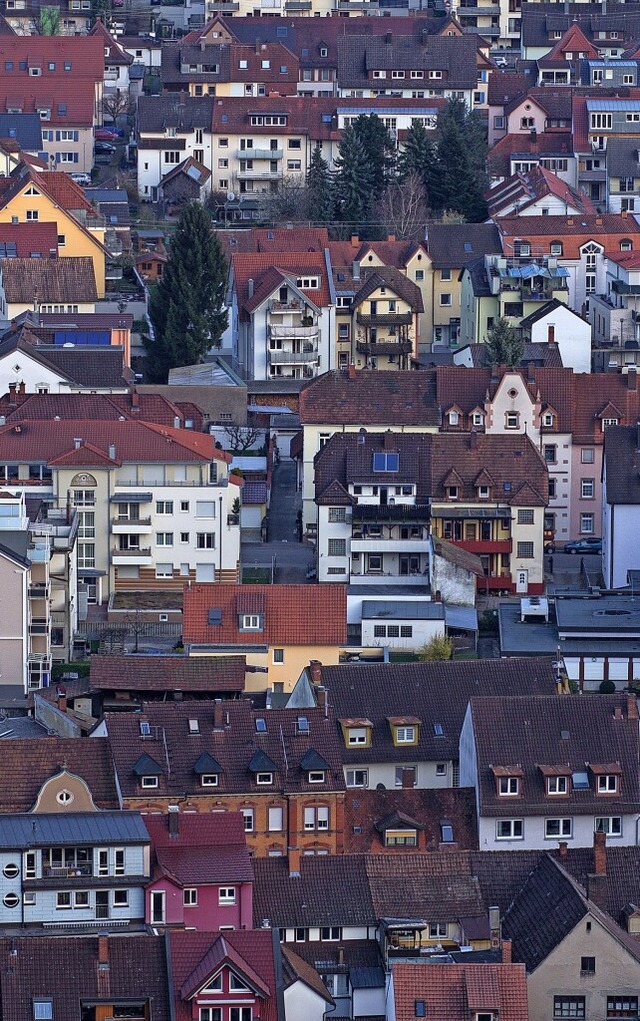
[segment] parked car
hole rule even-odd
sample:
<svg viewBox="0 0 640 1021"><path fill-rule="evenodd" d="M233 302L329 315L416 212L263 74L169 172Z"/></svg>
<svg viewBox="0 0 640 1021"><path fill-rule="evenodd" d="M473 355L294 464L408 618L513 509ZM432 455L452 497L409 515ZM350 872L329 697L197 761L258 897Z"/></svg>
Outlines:
<svg viewBox="0 0 640 1021"><path fill-rule="evenodd" d="M588 537L579 540L571 541L565 544L561 552L573 554L602 554L602 538ZM547 549L547 552L552 553L558 550L552 543Z"/></svg>
<svg viewBox="0 0 640 1021"><path fill-rule="evenodd" d="M108 142L96 141L94 145L94 155L107 155L112 156L116 151L116 147Z"/></svg>
<svg viewBox="0 0 640 1021"><path fill-rule="evenodd" d="M71 179L77 184L83 187L90 186L91 182L91 178L88 173L78 172L72 172L70 175Z"/></svg>
<svg viewBox="0 0 640 1021"><path fill-rule="evenodd" d="M106 142L113 142L118 139L118 134L114 131L105 127L99 127L94 129L94 135L96 140Z"/></svg>

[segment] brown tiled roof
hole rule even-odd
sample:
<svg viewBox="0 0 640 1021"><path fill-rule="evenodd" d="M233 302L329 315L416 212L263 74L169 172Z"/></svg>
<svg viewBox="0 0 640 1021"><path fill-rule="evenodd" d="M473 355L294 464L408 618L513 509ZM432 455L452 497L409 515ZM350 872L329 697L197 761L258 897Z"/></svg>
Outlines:
<svg viewBox="0 0 640 1021"><path fill-rule="evenodd" d="M321 789L326 792L344 791L344 783L339 736L332 713L326 719L321 709L305 710L310 732L299 732L296 710L254 710L248 700L226 701L222 707L223 728L214 729L214 708L211 702L167 703L148 702L143 705L141 713L110 713L105 716L120 787L125 797L135 797L141 794L134 766L142 754L148 754L162 770L157 791L159 796L181 797L191 794L203 795L203 789L194 767L203 753L212 757L221 769L218 786L211 788L212 799L229 794L247 793L271 795L275 790L293 793L319 792L319 784L309 784L307 772L300 767L306 753L313 748L328 764L326 780ZM274 786L256 786L255 777L249 766L257 752L263 752L275 765ZM140 719L150 722L151 737L141 736ZM256 718L266 719L266 732L257 732ZM198 734L190 731L189 720L199 720ZM172 771L167 773L167 754Z"/></svg>
<svg viewBox="0 0 640 1021"><path fill-rule="evenodd" d="M254 228L247 230L230 230L218 232L219 239L229 259L235 253L286 252L294 252L322 251L330 245L327 228L300 228L296 225L296 229L278 228L269 229L263 228Z"/></svg>
<svg viewBox="0 0 640 1021"><path fill-rule="evenodd" d="M601 422L602 413L608 404L614 405L621 413L620 425L634 425L640 417L640 395L637 388L637 381L620 374L585 374L575 374L573 385L573 401L572 418L574 443L579 442L602 444L604 439Z"/></svg>
<svg viewBox="0 0 640 1021"><path fill-rule="evenodd" d="M285 988L289 988L297 981L301 981L328 1003L334 1005L335 1003L327 988L314 967L292 950L290 946L283 944L281 948Z"/></svg>
<svg viewBox="0 0 640 1021"><path fill-rule="evenodd" d="M256 975L269 993L268 997L259 999L261 1021L278 1021L279 1017L276 992L277 988L272 932L268 929L225 931L221 933L186 931L171 931L168 935L170 951L170 977L174 992L175 1013L171 1021L192 1021L192 1003L180 994L197 969L203 983L210 975L206 960L215 961L217 966L230 957L236 972Z"/></svg>
<svg viewBox="0 0 640 1021"><path fill-rule="evenodd" d="M48 738L7 740L0 744L0 769L6 781L0 804L3 812L26 812L30 811L44 782L64 768L82 778L87 784L98 807L105 810L116 810L120 808L108 740L104 738L91 738L91 745L87 746L82 739Z"/></svg>
<svg viewBox="0 0 640 1021"><path fill-rule="evenodd" d="M479 964L457 963L453 964L435 963L427 967L422 964L395 962L393 969L394 983L395 1015L397 1021L415 1021L417 1001L427 1004L428 1015L432 1013L441 1021L467 1021L470 1013L484 1011L499 1013L501 1021L528 1021L529 1017L525 968L520 964Z"/></svg>
<svg viewBox="0 0 640 1021"><path fill-rule="evenodd" d="M357 289L352 305L356 307L380 287L385 286L399 297L408 303L413 311L420 312L424 311L422 294L417 285L393 266L374 267L367 273L365 281Z"/></svg>
<svg viewBox="0 0 640 1021"><path fill-rule="evenodd" d="M604 246L606 254L620 255L620 240L627 237L640 249L640 239L634 236L640 233L640 226L634 218L617 213L603 213L598 215L550 216L539 215L522 217L510 216L500 217L496 222L505 251L511 250L516 238L524 241L535 238L532 249L535 255L551 254L550 246L553 241L561 241L563 246L563 259L580 259L580 248L592 238Z"/></svg>
<svg viewBox="0 0 640 1021"><path fill-rule="evenodd" d="M222 645L338 645L346 643L346 585L261 585L243 586L211 584L194 584L185 590L183 636L186 643ZM244 614L259 613L264 617L262 630L241 630L239 618ZM221 610L221 621L219 625L209 623L210 610Z"/></svg>
<svg viewBox="0 0 640 1021"><path fill-rule="evenodd" d="M253 879L253 869L246 843L243 818L241 812L217 812L213 813L177 813L178 834L169 832L168 816L163 814L148 814L143 818L151 840L152 850L152 874L154 879L167 874L181 886L220 883L251 883Z"/></svg>
<svg viewBox="0 0 640 1021"><path fill-rule="evenodd" d="M387 717L409 712L421 719L418 744L412 750L412 761L434 761L457 760L459 736L469 698L474 695L481 696L515 694L547 695L555 691L554 673L551 659L493 660L490 671L479 669L476 663L462 661L404 664L370 664L323 666L321 683L329 690L329 699L338 720L354 717L368 717L373 723L372 746L365 748L350 745L342 750L344 761L354 765L372 762L407 762L407 749L395 746ZM442 736L435 732L435 724L442 726Z"/></svg>
<svg viewBox="0 0 640 1021"><path fill-rule="evenodd" d="M612 505L621 504L638 505L640 501L640 483L638 447L638 426L622 427L607 428L604 435L604 465L606 472L606 487L607 503Z"/></svg>
<svg viewBox="0 0 640 1021"><path fill-rule="evenodd" d="M590 789L574 791L572 783L566 796L552 796L553 811L559 814L586 814L633 811L640 797L640 784L637 765L640 748L637 717L627 717L627 697L623 695L601 696L594 700L537 695L528 697L471 699L472 722L478 761L479 811L485 816L530 815L548 815L550 806L540 765L570 765L572 773L588 772ZM616 760L623 769L619 792L602 797L597 795L589 763L606 763ZM523 771L522 795L515 798L502 797L497 793L495 778L491 766L515 764ZM615 719L615 709L621 709L623 718Z"/></svg>
<svg viewBox="0 0 640 1021"><path fill-rule="evenodd" d="M110 611L151 610L165 610L182 611L183 601L183 591L143 590L117 591L112 594L110 605Z"/></svg>
<svg viewBox="0 0 640 1021"><path fill-rule="evenodd" d="M50 393L18 395L17 399L6 393L0 400L0 413L13 422L59 419L94 420L119 420L122 416L140 421L153 423L174 428L176 417L183 422L186 417L181 407L175 404L166 397L156 394L118 394Z"/></svg>
<svg viewBox="0 0 640 1021"><path fill-rule="evenodd" d="M570 132L549 131L538 133L534 139L530 134L514 133L507 135L496 143L491 150L490 159L491 175L508 177L511 173L510 159L516 156L527 156L535 158L544 157L551 155L563 155L568 158L573 157L573 140Z"/></svg>
<svg viewBox="0 0 640 1021"><path fill-rule="evenodd" d="M215 448L212 437L187 430L179 430L146 422L62 419L51 423L43 420L21 422L19 426L8 424L0 428L0 451L11 463L50 462L65 459L65 463L75 462L81 464L84 456L90 464L97 450L101 459L107 458L110 445L116 446L116 461L120 463L135 461L182 462L204 463L215 459L228 460L229 456ZM76 449L75 438L80 438L87 450L83 452Z"/></svg>
<svg viewBox="0 0 640 1021"><path fill-rule="evenodd" d="M378 853L397 854L397 848L385 848L379 825L384 820L394 816L407 817L421 825L418 850L428 852L438 850L441 840L440 824L445 820L453 826L454 842L453 848L464 850L477 848L477 833L475 817L475 796L472 788L402 789L394 790L348 790L345 797L344 853Z"/></svg>
<svg viewBox="0 0 640 1021"><path fill-rule="evenodd" d="M103 1002L105 989L102 972L98 969L99 939L105 938L109 967L108 977L110 993L109 1003L121 1001L149 1001L152 1021L172 1021L164 937L151 935L84 936L80 938L76 934L56 937L47 936L21 941L18 947L14 938L0 940L0 960L11 961L11 968L5 965L2 986L2 1014L5 1021L34 1021L34 998L53 999L54 1016L69 1019L80 1016L81 1001Z"/></svg>
<svg viewBox="0 0 640 1021"><path fill-rule="evenodd" d="M0 225L0 242L5 244L15 243L17 251L17 257L23 259L32 257L39 253L42 258L48 258L52 250L58 251L58 233L57 224L53 222L49 223L41 221L36 223L28 223L10 224L4 223Z"/></svg>
<svg viewBox="0 0 640 1021"><path fill-rule="evenodd" d="M436 371L438 401L444 412L455 403L466 416L479 407L484 407L486 399L493 400L503 380L503 370L498 370L494 367L478 368L468 368L461 366L439 366ZM539 395L542 404L552 406L558 417L558 432L571 432L571 424L574 380L578 377L569 368L540 366L530 366L520 369L506 371L510 374L516 371L534 403Z"/></svg>
<svg viewBox="0 0 640 1021"><path fill-rule="evenodd" d="M532 491L529 505L546 505L548 501L548 472L540 452L526 435L517 436L477 434L473 445L471 436L443 433L430 436L431 447L432 495L434 500L445 499L445 479L451 465L455 465L464 485L458 497L463 503L465 499L476 500L475 479L481 468L490 465L495 484L490 497L498 503L512 503L522 486L528 484Z"/></svg>
<svg viewBox="0 0 640 1021"><path fill-rule="evenodd" d="M92 257L76 256L52 259L30 258L2 259L2 274L7 303L32 303L35 295L40 303L94 303L98 298Z"/></svg>
<svg viewBox="0 0 640 1021"><path fill-rule="evenodd" d="M478 576L483 576L484 570L480 557L442 538L432 537L434 552L435 556L441 556L450 563L470 572Z"/></svg>
<svg viewBox="0 0 640 1021"><path fill-rule="evenodd" d="M94 655L91 659L90 681L92 689L148 691L195 691L212 695L222 692L243 691L245 678L245 656L210 657L162 656L139 656L133 661L130 656Z"/></svg>
<svg viewBox="0 0 640 1021"><path fill-rule="evenodd" d="M490 189L486 195L489 212L492 217L500 216L502 210L512 205L516 198L522 210L542 198L553 195L570 204L577 210L576 215L592 214L596 212L594 204L585 194L574 189L555 174L540 166L535 166L530 171L513 175Z"/></svg>
<svg viewBox="0 0 640 1021"><path fill-rule="evenodd" d="M347 371L333 370L309 382L300 392L300 419L303 424L349 424L391 426L412 425L419 421L426 426L438 426L439 418L435 388L435 375L431 371L419 372L412 371L380 372L369 370L356 371L352 379Z"/></svg>

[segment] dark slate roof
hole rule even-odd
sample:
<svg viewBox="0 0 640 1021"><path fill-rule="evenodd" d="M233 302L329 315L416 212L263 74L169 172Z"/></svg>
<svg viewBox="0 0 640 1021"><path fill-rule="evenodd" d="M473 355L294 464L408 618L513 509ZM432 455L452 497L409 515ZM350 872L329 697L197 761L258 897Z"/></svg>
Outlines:
<svg viewBox="0 0 640 1021"><path fill-rule="evenodd" d="M521 772L521 795L516 799L518 815L544 816L549 812L550 804L541 767L564 767L571 773L587 773L590 788L575 790L572 782L566 795L552 796L553 809L558 815L577 814L593 815L604 812L635 812L640 796L640 786L637 766L639 754L638 714L634 696L627 699L627 695L602 695L595 699L535 695L509 698L471 698L472 723L477 756L479 813L485 816L506 816L514 813L514 799L497 794L494 770L498 767L518 767ZM619 792L602 798L597 796L594 768L608 765L621 769ZM525 662L544 662L540 660L519 660L520 669Z"/></svg>
<svg viewBox="0 0 640 1021"><path fill-rule="evenodd" d="M437 85L457 89L473 89L477 82L477 63L478 37L471 33L460 36L429 36L422 40L418 37L388 32L383 36L343 36L338 41L338 79L342 87L372 87L368 72L375 69L401 70L422 69L443 71L443 78Z"/></svg>
<svg viewBox="0 0 640 1021"><path fill-rule="evenodd" d="M11 138L16 138L22 150L38 153L42 150L42 122L38 113L31 114L0 114L0 138L4 139Z"/></svg>
<svg viewBox="0 0 640 1021"><path fill-rule="evenodd" d="M478 224L455 224L429 223L427 227L426 246L435 268L439 269L444 268L459 269L470 261L480 258L487 254L502 253L499 231L494 223Z"/></svg>
<svg viewBox="0 0 640 1021"><path fill-rule="evenodd" d="M0 959L12 965L3 967L2 988L2 1015L5 1021L34 1021L33 998L53 998L53 1018L78 1018L80 1010L80 1001L104 1002L104 973L98 969L99 937L74 935L19 940L17 945L14 937L0 940ZM128 1002L150 999L152 1021L171 1021L172 1017L164 936L147 935L105 936L109 965L110 1003L124 999Z"/></svg>
<svg viewBox="0 0 640 1021"><path fill-rule="evenodd" d="M608 177L635 177L638 173L638 151L640 147L640 141L637 136L628 138L618 137L609 139L607 143L607 150L606 161Z"/></svg>
<svg viewBox="0 0 640 1021"><path fill-rule="evenodd" d="M79 842L96 845L121 843L134 844L149 843L149 836L141 815L135 812L89 812L85 813L72 813L0 815L0 847L8 849L73 844Z"/></svg>
<svg viewBox="0 0 640 1021"><path fill-rule="evenodd" d="M322 684L327 687L337 720L366 717L373 722L373 740L370 748L346 747L342 752L344 761L351 763L384 762L406 762L408 749L394 746L388 718L408 714L421 720L419 744L411 750L411 760L422 761L457 760L459 736L467 704L471 696L518 694L541 695L555 692L552 659L492 660L490 665L479 662L450 662L403 664L368 664L329 666L322 668ZM434 724L442 724L443 736L435 735Z"/></svg>
<svg viewBox="0 0 640 1021"><path fill-rule="evenodd" d="M575 927L588 911L586 899L578 891L567 875L551 857L545 855L531 873L519 895L515 899L503 920L503 935L512 940L514 960L524 963L529 973L536 969Z"/></svg>
<svg viewBox="0 0 640 1021"><path fill-rule="evenodd" d="M491 291L485 267L484 258L480 258L468 263L465 268L470 277L474 296L479 297L487 297L491 296Z"/></svg>
<svg viewBox="0 0 640 1021"><path fill-rule="evenodd" d="M549 31L567 31L575 22L588 39L598 45L603 45L593 34L599 31L617 31L621 33L620 46L626 41L640 38L640 6L636 3L625 3L623 12L619 12L617 4L605 14L599 4L594 12L580 3L569 3L560 7L555 3L532 3L522 3L522 42L525 47L547 47L550 51L554 43L549 40Z"/></svg>
<svg viewBox="0 0 640 1021"><path fill-rule="evenodd" d="M208 96L196 98L190 97L186 103L184 97L177 93L160 96L140 97L138 105L138 130L141 135L163 133L166 127L175 127L178 133L188 133L197 128L211 129L214 99Z"/></svg>
<svg viewBox="0 0 640 1021"><path fill-rule="evenodd" d="M123 388L129 385L133 380L133 373L124 365L122 348L114 346L102 348L82 347L67 348L47 345L43 347L32 347L27 353L36 360L45 361L51 365L67 379L87 388L96 388L105 389L110 387Z"/></svg>
<svg viewBox="0 0 640 1021"><path fill-rule="evenodd" d="M110 713L105 716L120 787L125 797L139 796L140 757L147 755L162 766L157 793L159 797L179 797L192 794L202 795L203 789L194 768L203 753L208 753L222 767L218 786L211 790L212 798L258 790L269 793L264 787L257 788L249 772L250 764L257 752L266 755L271 765L256 765L260 771L276 772L274 788L288 792L319 794L319 786L326 792L344 791L344 782L339 737L331 711L326 719L322 709L309 709L304 712L309 725L309 733L298 730L296 710L255 710L247 699L223 702L222 727L214 727L214 708L211 702L166 703L152 702L143 704L141 713ZM308 774L301 766L302 760L312 746L329 762L324 785L309 783ZM257 718L266 719L266 732L256 731ZM145 737L140 731L141 720L149 723L150 735ZM190 730L189 720L199 720L198 732ZM167 753L171 764L170 775L164 767Z"/></svg>
<svg viewBox="0 0 640 1021"><path fill-rule="evenodd" d="M640 504L640 472L639 429L635 426L616 426L607 428L604 435L604 470L606 474L606 499L609 504Z"/></svg>

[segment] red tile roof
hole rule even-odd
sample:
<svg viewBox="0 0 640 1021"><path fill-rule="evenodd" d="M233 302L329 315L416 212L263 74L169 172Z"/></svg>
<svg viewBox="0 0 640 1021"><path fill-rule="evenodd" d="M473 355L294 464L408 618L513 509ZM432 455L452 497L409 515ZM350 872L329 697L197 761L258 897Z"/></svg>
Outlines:
<svg viewBox="0 0 640 1021"><path fill-rule="evenodd" d="M277 258L272 252L264 253L238 253L232 255L232 265L241 320L248 321L249 313L270 296L284 281L286 277L292 277L295 284L295 278L303 276L319 276L320 288L303 292L316 306L329 306L331 299L327 269L323 251L291 251L277 252ZM253 297L249 296L249 279L254 281Z"/></svg>
<svg viewBox="0 0 640 1021"><path fill-rule="evenodd" d="M115 445L117 462L145 461L158 462L205 462L213 460L230 460L230 455L216 449L212 436L136 421L99 421L68 419L51 422L43 421L25 421L18 425L8 424L0 428L0 457L12 463L51 462L74 455L76 464L93 464L91 451L100 451L101 459L108 458L109 445ZM80 437L88 451L77 450L74 439Z"/></svg>
<svg viewBox="0 0 640 1021"><path fill-rule="evenodd" d="M211 584L194 584L185 590L183 617L183 640L188 643L223 645L229 644L248 645L263 644L278 645L331 646L346 643L346 585L260 585L244 586ZM240 630L239 620L242 615L257 613L264 617L262 630ZM209 610L221 610L221 625L208 624Z"/></svg>
<svg viewBox="0 0 640 1021"><path fill-rule="evenodd" d="M401 815L417 822L422 828L419 835L418 850L430 853L441 849L442 834L440 828L441 822L445 820L452 824L454 843L447 850L454 849L458 850L477 849L478 843L475 815L475 796L472 788L445 788L436 790L412 789L347 791L345 799L344 853L381 853L396 854L396 849L385 848L379 825L384 820Z"/></svg>
<svg viewBox="0 0 640 1021"><path fill-rule="evenodd" d="M122 417L143 422L150 422L167 427L175 428L176 418L183 426L185 418L196 418L195 425L202 425L202 414L192 406L185 410L183 403L175 404L168 398L159 394L130 392L126 394L69 393L11 395L7 394L0 398L0 413L13 423L26 420L33 421L41 419L117 420ZM198 429L194 428L193 434L198 434ZM47 347L43 353L47 355Z"/></svg>
<svg viewBox="0 0 640 1021"><path fill-rule="evenodd" d="M167 815L148 814L143 818L152 842L152 874L155 879L167 874L181 886L201 884L253 882L253 870L246 842L243 815L239 812L217 812L208 814L200 813L177 813L178 834L170 834Z"/></svg>
<svg viewBox="0 0 640 1021"><path fill-rule="evenodd" d="M233 254L253 252L297 252L322 251L330 245L327 228L300 228L296 225L296 229L278 228L269 229L257 228L246 230L230 230L219 232L218 236L230 259Z"/></svg>
<svg viewBox="0 0 640 1021"><path fill-rule="evenodd" d="M99 809L116 810L120 807L109 743L106 738L92 738L90 755L83 740L52 737L47 738L6 740L0 744L0 769L5 780L0 801L0 809L4 812L29 812L33 806L43 783L65 768L86 782Z"/></svg>
<svg viewBox="0 0 640 1021"><path fill-rule="evenodd" d="M6 244L12 243L16 245L18 258L31 258L38 252L43 258L48 258L51 251L58 252L58 235L57 224L53 222L49 223L40 221L36 223L0 224L0 242Z"/></svg>
<svg viewBox="0 0 640 1021"><path fill-rule="evenodd" d="M423 1001L426 1006L426 1017L434 1016L440 1021L468 1021L470 1014L479 1011L498 1012L501 1021L525 1021L529 1020L525 967L520 964L432 964L395 962L393 970L396 1021L414 1021L417 1015L416 1002Z"/></svg>
<svg viewBox="0 0 640 1021"><path fill-rule="evenodd" d="M38 301L44 304L51 303L95 303L98 297L93 259L88 256L73 256L62 258L14 258L2 259L3 284L7 302L31 305L36 295Z"/></svg>
<svg viewBox="0 0 640 1021"><path fill-rule="evenodd" d="M598 48L589 41L578 24L572 24L545 57L545 61L554 60L567 61L566 53L569 52L575 56L597 59L600 55Z"/></svg>
<svg viewBox="0 0 640 1021"><path fill-rule="evenodd" d="M334 370L314 379L302 388L299 399L300 419L303 424L356 424L364 426L385 425L392 427L421 423L425 426L438 426L439 420L434 373L430 371L418 372L412 371L380 372L369 370L359 370L350 375L348 371Z"/></svg>
<svg viewBox="0 0 640 1021"><path fill-rule="evenodd" d="M276 997L277 985L274 958L273 938L271 929L258 930L238 930L213 933L186 931L170 931L169 937L171 972L175 1006L175 1021L191 1021L193 1016L191 1002L182 996L194 985L190 981L197 969L202 985L208 977L206 973L212 965L216 969L226 960L247 975L256 974L262 984L269 992L268 996L259 1000L261 1021L278 1021L279 1014Z"/></svg>
<svg viewBox="0 0 640 1021"><path fill-rule="evenodd" d="M563 245L563 259L580 259L580 248L592 239L604 245L606 254L619 254L621 238L629 238L640 250L640 238L634 238L640 231L640 226L633 216L613 213L564 216L555 215L517 216L498 217L495 221L502 238L503 250L512 251L515 239L521 240L536 239L532 247L532 255L549 254L551 241L561 241Z"/></svg>
<svg viewBox="0 0 640 1021"><path fill-rule="evenodd" d="M516 197L521 210L548 196L552 195L573 206L581 215L595 213L595 206L586 194L577 191L555 174L543 167L537 166L526 173L515 174L490 189L486 196L491 217L500 216L502 210L511 207Z"/></svg>

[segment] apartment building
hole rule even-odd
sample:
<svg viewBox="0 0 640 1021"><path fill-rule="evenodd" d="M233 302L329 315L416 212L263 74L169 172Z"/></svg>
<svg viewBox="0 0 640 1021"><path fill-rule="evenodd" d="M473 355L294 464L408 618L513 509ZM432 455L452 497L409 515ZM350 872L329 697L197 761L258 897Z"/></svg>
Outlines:
<svg viewBox="0 0 640 1021"><path fill-rule="evenodd" d="M215 447L214 437L175 428L129 420L94 421L66 419L53 422L27 420L0 428L0 457L3 478L9 489L48 499L58 511L70 506L78 514L77 578L79 590L88 603L103 603L112 591L126 589L181 589L188 580L236 580L239 555L239 525L231 507L240 490L228 471L229 457Z"/></svg>

